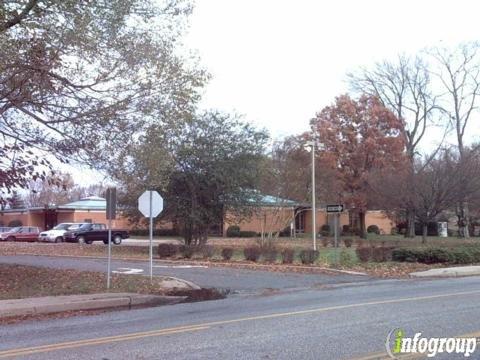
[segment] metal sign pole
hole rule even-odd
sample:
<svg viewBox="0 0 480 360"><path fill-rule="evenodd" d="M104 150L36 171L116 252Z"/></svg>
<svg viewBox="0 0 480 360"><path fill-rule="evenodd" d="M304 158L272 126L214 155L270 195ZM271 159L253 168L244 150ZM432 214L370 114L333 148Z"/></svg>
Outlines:
<svg viewBox="0 0 480 360"><path fill-rule="evenodd" d="M151 283L153 280L153 221L152 206L153 198L152 200L153 195L153 191L150 191L150 203L149 210L150 223L149 234L150 242L149 247L150 247L149 251L150 261L150 279Z"/></svg>
<svg viewBox="0 0 480 360"><path fill-rule="evenodd" d="M111 281L110 276L111 278L111 229L112 227L111 222L112 222L111 218L111 214L107 214L109 215L108 226L108 250L107 271L107 289L110 289ZM112 200L112 191L109 191L109 196L108 196L110 204L111 204Z"/></svg>
<svg viewBox="0 0 480 360"><path fill-rule="evenodd" d="M317 249L316 240L316 194L315 190L316 186L315 181L315 139L313 139L312 142L312 226L313 244L313 248L316 252Z"/></svg>
<svg viewBox="0 0 480 360"><path fill-rule="evenodd" d="M334 214L334 231L335 245L334 243L335 249L335 265L338 265L338 215L340 214L336 213L338 214Z"/></svg>

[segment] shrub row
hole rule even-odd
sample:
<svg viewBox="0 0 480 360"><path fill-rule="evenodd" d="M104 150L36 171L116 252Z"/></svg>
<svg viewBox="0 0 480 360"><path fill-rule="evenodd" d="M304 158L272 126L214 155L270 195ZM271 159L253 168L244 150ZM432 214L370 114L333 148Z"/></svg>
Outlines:
<svg viewBox="0 0 480 360"><path fill-rule="evenodd" d="M154 229L153 232L153 236L179 236L178 230L174 229ZM134 229L129 231L130 236L149 236L149 229Z"/></svg>
<svg viewBox="0 0 480 360"><path fill-rule="evenodd" d="M405 262L416 262L428 264L444 263L461 264L468 264L480 262L480 246L460 246L462 247L450 248L427 248L421 249L407 248L395 249L392 254L392 258L394 261Z"/></svg>
<svg viewBox="0 0 480 360"><path fill-rule="evenodd" d="M236 225L232 225L227 228L226 235L228 237L244 237L246 238L251 237L255 237L259 235L254 231L241 231L240 227Z"/></svg>
<svg viewBox="0 0 480 360"><path fill-rule="evenodd" d="M389 247L383 246L379 247L373 246L360 246L356 248L356 252L358 259L362 262L366 262L370 261L377 262L384 262L392 260L393 255L394 247Z"/></svg>
<svg viewBox="0 0 480 360"><path fill-rule="evenodd" d="M159 244L157 248L158 254L160 258L164 258L173 257L180 254L185 258L192 258L195 253L199 253L205 259L213 257L215 251L214 247L210 245L196 246L191 246L175 244L166 243L164 244ZM224 248L226 249L222 249L222 257L227 260L230 259L233 254L233 249L229 248Z"/></svg>
<svg viewBox="0 0 480 360"><path fill-rule="evenodd" d="M243 248L243 252L244 258L248 261L257 262L262 256L265 262L272 263L276 262L278 255L280 255L281 262L285 264L289 264L293 263L295 255L295 250L288 248L283 249L280 253L276 248L271 247L263 249L257 246ZM180 255L185 258L192 258L194 254L199 254L205 259L213 257L215 251L214 247L209 245L199 246L189 246L174 244L158 244L158 254L160 258L166 258ZM319 258L319 252L311 250L302 250L299 254L300 259L303 264L312 264ZM234 250L233 248L222 248L221 255L224 260L229 260L233 257Z"/></svg>
<svg viewBox="0 0 480 360"><path fill-rule="evenodd" d="M319 256L319 251L317 250L313 250L309 249L307 250L302 250L299 255L301 260L302 264L312 264L317 260Z"/></svg>
<svg viewBox="0 0 480 360"><path fill-rule="evenodd" d="M328 247L329 243L333 248L335 246L335 242L334 238L332 238L322 237L321 240L323 247ZM352 247L354 241L353 238L344 238L342 239L338 238L338 245L339 247L342 241L343 240L345 247L349 248Z"/></svg>

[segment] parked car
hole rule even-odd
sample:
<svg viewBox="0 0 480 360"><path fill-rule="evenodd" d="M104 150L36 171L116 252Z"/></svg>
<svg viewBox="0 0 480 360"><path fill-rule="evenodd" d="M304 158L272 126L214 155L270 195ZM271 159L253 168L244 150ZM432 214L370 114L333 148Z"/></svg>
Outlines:
<svg viewBox="0 0 480 360"><path fill-rule="evenodd" d="M77 224L73 223L60 223L50 230L42 232L39 235L38 240L42 242L52 242L59 243L64 241L64 234L70 229L74 230L84 224L82 223Z"/></svg>
<svg viewBox="0 0 480 360"><path fill-rule="evenodd" d="M82 243L91 244L95 241L102 241L106 244L108 244L108 230L105 224L95 223L86 223L75 229L69 229L64 235L64 240L68 242L75 242ZM112 243L117 245L121 244L123 239L129 238L128 232L124 230L112 229Z"/></svg>
<svg viewBox="0 0 480 360"><path fill-rule="evenodd" d="M32 242L37 241L40 231L39 227L19 226L21 227L16 227L12 228L6 232L0 234L0 240L13 241L27 241Z"/></svg>

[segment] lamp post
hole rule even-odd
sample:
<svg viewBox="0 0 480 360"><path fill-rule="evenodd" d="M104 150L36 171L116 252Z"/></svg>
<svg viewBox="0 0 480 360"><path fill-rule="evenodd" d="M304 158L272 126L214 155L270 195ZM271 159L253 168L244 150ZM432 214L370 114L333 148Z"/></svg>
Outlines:
<svg viewBox="0 0 480 360"><path fill-rule="evenodd" d="M315 141L313 140L308 142L304 146L307 151L311 151L312 173L312 228L313 248L315 250L317 250L316 241L316 209L315 178Z"/></svg>

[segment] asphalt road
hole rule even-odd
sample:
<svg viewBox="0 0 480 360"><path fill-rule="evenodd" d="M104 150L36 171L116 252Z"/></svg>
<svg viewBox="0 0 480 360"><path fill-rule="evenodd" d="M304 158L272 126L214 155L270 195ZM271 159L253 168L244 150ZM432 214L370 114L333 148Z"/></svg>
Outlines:
<svg viewBox="0 0 480 360"><path fill-rule="evenodd" d="M480 277L427 281L409 281L364 283L360 286L339 286L328 289L314 289L265 295L235 295L224 300L108 313L98 315L6 325L0 328L0 359L15 356L26 359L256 359L348 359L382 351L387 334L393 328L402 328L409 334L421 332L426 336L455 336L480 331L480 312L479 307ZM479 352L473 354L469 359L480 359ZM443 358L464 358L451 356Z"/></svg>
<svg viewBox="0 0 480 360"><path fill-rule="evenodd" d="M174 265L168 262L154 261L154 274L181 278L190 281L203 287L212 287L226 289L236 293L253 293L267 289L301 289L339 284L363 282L370 281L371 277L341 274L335 275L286 273L215 267L210 268L200 267L185 267L185 265ZM106 259L100 259L34 256L33 256L0 256L0 263L6 263L69 269L96 271L106 271ZM143 270L142 274L149 274L149 261L128 261L112 260L112 270L119 271L126 271L122 269L138 269Z"/></svg>
<svg viewBox="0 0 480 360"><path fill-rule="evenodd" d="M322 287L289 287L290 281L284 282L287 286L271 292L250 291L230 296L224 300L105 313L99 315L21 323L0 327L0 359L16 357L24 359L253 359L376 359L380 352L385 353L385 341L388 333L395 328L402 328L410 336L417 332L427 337L449 337L473 333L480 337L480 277L435 280L416 280L380 281L371 279L359 282L337 283ZM480 359L480 348L468 359ZM435 358L458 359L465 357L449 355Z"/></svg>

